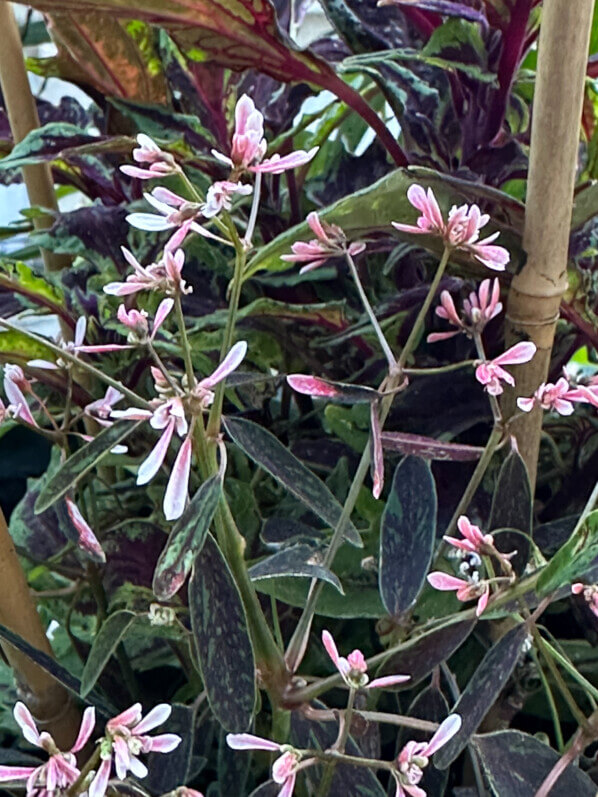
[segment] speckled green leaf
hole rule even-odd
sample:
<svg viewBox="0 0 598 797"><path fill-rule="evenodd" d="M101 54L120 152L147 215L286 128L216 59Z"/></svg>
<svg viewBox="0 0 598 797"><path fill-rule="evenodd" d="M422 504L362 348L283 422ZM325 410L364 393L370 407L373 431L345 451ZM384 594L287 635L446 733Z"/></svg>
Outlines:
<svg viewBox="0 0 598 797"><path fill-rule="evenodd" d="M548 774L560 758L557 752L536 738L517 730L504 730L499 732L477 736L473 742L494 797L529 797L535 794ZM550 791L551 797L595 797L597 791L596 782L574 765L566 768Z"/></svg>
<svg viewBox="0 0 598 797"><path fill-rule="evenodd" d="M543 596L582 577L591 564L598 558L598 509L589 514L583 523L575 530L570 538L553 557L547 566L540 574L537 584L537 594Z"/></svg>
<svg viewBox="0 0 598 797"><path fill-rule="evenodd" d="M80 692L82 697L86 697L96 683L109 660L136 618L135 613L125 610L112 613L104 622L95 636L85 664L81 679L81 687Z"/></svg>
<svg viewBox="0 0 598 797"><path fill-rule="evenodd" d="M436 529L437 499L435 484L429 464L417 456L409 456L404 458L395 470L387 503L382 518L380 545L379 586L383 603L390 615L398 617L410 607L416 599L424 583L433 554Z"/></svg>
<svg viewBox="0 0 598 797"><path fill-rule="evenodd" d="M226 430L236 444L252 459L278 481L294 496L302 502L314 513L332 527L336 526L341 516L342 508L340 504L323 482L312 473L307 467L282 445L276 437L264 428L248 420L225 418L224 425ZM351 522L347 522L344 533L345 540L358 547L363 547L359 534Z"/></svg>
<svg viewBox="0 0 598 797"><path fill-rule="evenodd" d="M440 768L446 767L458 757L469 741L492 706L514 670L528 635L528 628L523 623L507 632L486 654L468 683L452 711L462 717L462 725L457 734L434 755L435 765Z"/></svg>
<svg viewBox="0 0 598 797"><path fill-rule="evenodd" d="M213 537L208 534L203 547L195 562L189 585L189 606L194 645L209 703L214 715L226 730L233 732L247 731L251 722L256 698L254 654L248 632L246 616L240 595L228 566Z"/></svg>
<svg viewBox="0 0 598 797"><path fill-rule="evenodd" d="M159 558L153 578L153 591L160 600L168 600L179 590L190 572L195 557L202 547L214 515L222 489L222 480L219 474L207 480L200 486L173 529L166 545Z"/></svg>
<svg viewBox="0 0 598 797"><path fill-rule="evenodd" d="M35 513L39 514L51 506L59 499L75 488L76 484L83 478L106 457L115 446L127 438L142 422L124 421L113 425L103 430L91 441L75 452L57 471L41 490L35 505Z"/></svg>
<svg viewBox="0 0 598 797"><path fill-rule="evenodd" d="M316 578L326 581L331 584L342 594L344 593L341 583L336 575L320 563L323 558L320 552L316 550L311 546L304 544L298 544L284 549L264 559L249 569L249 577L254 581L280 577L293 577Z"/></svg>

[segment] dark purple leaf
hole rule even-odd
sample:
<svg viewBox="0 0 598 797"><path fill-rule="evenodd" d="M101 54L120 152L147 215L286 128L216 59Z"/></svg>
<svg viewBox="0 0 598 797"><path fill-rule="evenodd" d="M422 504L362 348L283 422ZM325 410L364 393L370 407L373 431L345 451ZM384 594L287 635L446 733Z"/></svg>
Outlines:
<svg viewBox="0 0 598 797"><path fill-rule="evenodd" d="M472 619L453 623L438 630L426 633L407 643L403 649L389 656L385 661L378 674L382 676L400 673L410 674L411 678L407 685L410 688L427 676L440 664L448 659L463 643L476 625L476 621Z"/></svg>
<svg viewBox="0 0 598 797"><path fill-rule="evenodd" d="M407 455L412 454L430 460L455 461L474 461L479 459L484 449L481 447L440 441L433 438L415 434L396 432L381 432L382 446L387 450L396 451Z"/></svg>
<svg viewBox="0 0 598 797"><path fill-rule="evenodd" d="M488 651L467 684L451 713L455 713L461 716L462 724L457 734L435 754L434 761L437 767L445 768L455 760L465 747L494 703L499 694L509 679L519 659L529 632L526 624L520 624L509 631Z"/></svg>
<svg viewBox="0 0 598 797"><path fill-rule="evenodd" d="M558 753L538 739L518 730L505 730L478 736L471 742L479 755L481 763L494 797L529 797L535 793L560 757ZM577 766L571 765L566 768L550 791L551 797L596 797L596 783Z"/></svg>
<svg viewBox="0 0 598 797"><path fill-rule="evenodd" d="M299 460L284 447L277 438L264 428L248 420L227 418L223 420L225 429L241 450L280 483L294 496L301 501L315 514L334 528L341 517L342 507L323 482L318 478ZM345 525L344 534L346 540L357 547L362 547L361 539L357 530L350 521Z"/></svg>
<svg viewBox="0 0 598 797"><path fill-rule="evenodd" d="M103 574L103 583L108 595L113 594L123 583L128 583L151 590L152 577L160 553L163 548L166 535L160 527L146 520L140 519L132 519L106 533L101 540L107 559Z"/></svg>
<svg viewBox="0 0 598 797"><path fill-rule="evenodd" d="M502 464L494 494L488 530L513 528L530 536L532 529L532 512L533 508L532 491L525 463L517 451L511 451ZM508 552L517 549L520 558L525 560L526 564L529 557L530 542L520 535L512 536L505 532L500 537L500 552Z"/></svg>
<svg viewBox="0 0 598 797"><path fill-rule="evenodd" d="M436 530L437 496L433 477L429 465L419 457L409 456L402 460L395 470L390 492L381 523L379 578L380 594L385 607L391 616L398 617L409 609L417 597L424 583L433 554Z"/></svg>
<svg viewBox="0 0 598 797"><path fill-rule="evenodd" d="M204 542L218 504L222 489L222 478L219 473L204 482L199 488L175 525L159 558L153 579L153 591L160 600L170 600L180 588L191 570L192 565Z"/></svg>
<svg viewBox="0 0 598 797"><path fill-rule="evenodd" d="M484 12L475 9L470 6L460 2L453 2L450 0L414 0L405 0L405 5L413 6L424 11L428 11L434 13L444 16L456 17L480 23L486 26L488 23ZM396 0L401 4L400 0Z"/></svg>
<svg viewBox="0 0 598 797"><path fill-rule="evenodd" d="M261 534L262 541L267 545L278 545L288 543L292 541L309 540L321 540L323 536L322 532L307 525L291 518L286 518L275 516L267 519L264 524Z"/></svg>
<svg viewBox="0 0 598 797"><path fill-rule="evenodd" d="M341 583L336 575L327 568L322 566L323 556L322 552L306 544L299 544L282 550L262 560L250 568L248 573L252 581L258 581L271 578L284 577L293 577L316 578L326 581L331 584L342 594L344 593Z"/></svg>
<svg viewBox="0 0 598 797"><path fill-rule="evenodd" d="M216 718L227 731L242 732L249 728L254 711L256 695L255 684L255 663L252 645L249 637L245 612L241 598L230 570L213 537L208 534L203 547L195 562L189 585L189 606L195 651L210 706Z"/></svg>

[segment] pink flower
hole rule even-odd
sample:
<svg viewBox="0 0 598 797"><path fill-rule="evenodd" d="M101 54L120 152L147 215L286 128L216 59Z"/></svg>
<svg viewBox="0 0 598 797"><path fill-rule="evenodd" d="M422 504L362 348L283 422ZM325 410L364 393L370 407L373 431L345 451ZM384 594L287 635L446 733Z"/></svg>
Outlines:
<svg viewBox="0 0 598 797"><path fill-rule="evenodd" d="M544 410L555 410L560 414L565 416L572 414L574 408L571 402L577 400L575 391L571 388L566 378L561 377L556 384L548 383L542 383L535 392L533 397L529 398L517 398L517 405L523 412L530 412L537 403Z"/></svg>
<svg viewBox="0 0 598 797"><path fill-rule="evenodd" d="M503 391L501 381L513 386L515 381L512 375L500 366L507 365L526 363L532 359L536 351L536 346L531 342L519 342L493 360L481 362L477 367L475 373L476 378L485 388L490 395L500 395Z"/></svg>
<svg viewBox="0 0 598 797"><path fill-rule="evenodd" d="M120 170L129 176L143 180L151 179L177 173L180 169L172 155L164 151L148 136L142 133L137 136L138 147L133 150L133 158L137 163L144 164L149 164L149 168L140 168L136 166L126 165L120 166Z"/></svg>
<svg viewBox="0 0 598 797"><path fill-rule="evenodd" d="M502 311L502 304L499 300L500 294L500 287L499 280L495 279L493 283L488 278L480 284L478 292L472 291L469 296L463 303L463 317L458 316L452 297L448 291L442 291L440 298L440 305L436 309L436 314L458 328L455 332L433 333L428 336L428 342L435 342L453 337L462 331L471 336L474 332L481 333L488 322ZM492 291L489 289L492 284Z"/></svg>
<svg viewBox="0 0 598 797"><path fill-rule="evenodd" d="M245 196L251 194L253 190L252 186L243 184L239 182L227 181L226 180L213 183L208 190L206 196L206 201L202 208L202 214L204 218L211 218L215 216L222 210L230 210L233 196L237 194Z"/></svg>
<svg viewBox="0 0 598 797"><path fill-rule="evenodd" d="M29 408L24 393L31 393L31 382L25 376L21 367L13 364L6 364L4 367L4 390L9 402L9 406L7 410L14 417L36 427L38 426Z"/></svg>
<svg viewBox="0 0 598 797"><path fill-rule="evenodd" d="M46 763L37 767L19 766L0 766L0 783L17 782L21 781L25 783L28 797L39 795L46 797L64 794L76 781L80 775L75 754L85 746L90 737L95 725L95 709L89 706L84 712L79 732L76 740L69 752L61 752L57 747L51 735L46 732L39 733L31 713L22 702L17 702L13 711L15 720L20 727L24 737L29 743L47 752L50 758Z"/></svg>
<svg viewBox="0 0 598 797"><path fill-rule="evenodd" d="M133 254L123 247L120 248L125 259L133 269L134 273L128 276L125 282L115 282L106 284L103 289L108 295L123 296L132 295L140 291L149 290L172 296L191 293L192 289L187 287L185 282L182 278L182 271L185 260L185 253L181 248L173 252L165 251L164 256L158 263L143 267L136 259Z"/></svg>
<svg viewBox="0 0 598 797"><path fill-rule="evenodd" d="M293 254L282 255L281 259L288 262L297 263L307 263L300 270L300 274L309 271L323 264L331 257L343 256L347 253L352 256L357 255L365 249L365 243L355 242L347 245L347 239L344 232L339 226L325 222L319 218L318 214L314 211L307 216L307 223L317 238L308 242L298 241L291 246Z"/></svg>
<svg viewBox="0 0 598 797"><path fill-rule="evenodd" d="M572 584L571 590L573 594L578 595L582 594L589 608L596 617L598 617L598 585L596 584L588 585L578 582Z"/></svg>
<svg viewBox="0 0 598 797"><path fill-rule="evenodd" d="M147 312L143 310L140 311L134 308L127 310L124 304L119 305L117 312L117 318L129 331L129 338L131 342L144 342L148 340L153 340L160 327L174 306L174 300L171 298L164 298L158 307L152 328L151 334L148 338L149 329Z"/></svg>
<svg viewBox="0 0 598 797"><path fill-rule="evenodd" d="M441 591L456 591L456 596L459 601L467 602L474 599L478 599L478 603L476 609L476 615L479 617L485 609L487 605L490 593L490 586L488 581L480 581L478 573L476 571L469 580L464 580L440 571L436 571L429 574L426 578L432 587Z"/></svg>
<svg viewBox="0 0 598 797"><path fill-rule="evenodd" d="M95 419L97 423L103 426L109 426L113 423L109 419L114 406L123 398L123 394L116 389L110 386L103 397L87 404L84 410L85 414Z"/></svg>
<svg viewBox="0 0 598 797"><path fill-rule="evenodd" d="M212 374L199 381L194 387L191 393L191 400L194 407L200 411L207 409L213 403L214 395L212 388L237 369L245 357L247 352L247 343L244 341L238 341L230 350L228 354L222 362L215 370Z"/></svg>
<svg viewBox="0 0 598 797"><path fill-rule="evenodd" d="M570 390L567 396L568 400L576 402L590 403L593 407L598 407L598 386L593 379L589 386L584 385L580 385Z"/></svg>
<svg viewBox="0 0 598 797"><path fill-rule="evenodd" d="M484 535L478 527L472 524L466 516L461 515L457 521L457 525L459 530L465 539L459 539L444 535L443 539L451 545L467 552L472 552L482 555L491 554L494 550L494 542L491 534Z"/></svg>
<svg viewBox="0 0 598 797"><path fill-rule="evenodd" d="M411 676L403 675L393 675L375 679L370 682L367 673L367 665L362 652L356 649L346 658L340 656L333 638L331 634L325 630L322 634L322 641L327 652L349 689L372 688L383 688L408 681Z"/></svg>
<svg viewBox="0 0 598 797"><path fill-rule="evenodd" d="M278 797L291 797L295 786L296 776L300 761L300 754L289 745L280 745L267 739L249 734L228 734L226 738L227 743L233 750L261 750L282 752L281 756L277 758L272 767L272 779L282 787L278 793Z"/></svg>
<svg viewBox="0 0 598 797"><path fill-rule="evenodd" d="M83 345L87 327L87 320L84 316L80 316L76 323L74 336L73 340L69 340L59 337L57 344L64 351L73 356L77 356L82 353L89 354L97 354L113 352L131 348L129 345L115 344ZM34 359L27 362L28 366L41 369L50 370L56 370L71 367L71 361L64 359L59 356L56 362L39 359Z"/></svg>
<svg viewBox="0 0 598 797"><path fill-rule="evenodd" d="M79 544L82 550L96 562L105 563L106 559L105 555L96 537L91 528L83 517L80 511L74 502L69 498L65 498L68 514L72 523L79 535Z"/></svg>
<svg viewBox="0 0 598 797"><path fill-rule="evenodd" d="M168 704L159 704L143 718L141 704L137 703L107 722L104 737L100 742L101 758L102 762L89 788L89 797L103 797L106 791L113 761L117 777L122 781L130 770L138 778L144 778L148 772L147 768L138 758L138 754L151 752L166 753L173 751L183 740L176 734L164 734L152 737L147 735L148 731L152 730L167 720L172 710Z"/></svg>
<svg viewBox="0 0 598 797"><path fill-rule="evenodd" d="M423 776L423 769L429 764L429 759L437 750L448 742L459 730L462 724L461 717L456 714L451 714L444 720L428 743L410 741L402 749L396 761L397 772L393 772L397 785L395 797L426 797L426 792L418 786Z"/></svg>
<svg viewBox="0 0 598 797"><path fill-rule="evenodd" d="M244 171L279 174L286 170L295 168L309 162L317 152L318 148L314 148L308 152L300 150L284 156L276 154L267 160L263 160L267 149L267 145L264 135L264 122L263 115L256 109L252 99L245 94L238 100L235 110L235 130L233 134L230 157L215 150L211 152L217 159L231 167L234 173L239 173Z"/></svg>
<svg viewBox="0 0 598 797"><path fill-rule="evenodd" d="M489 222L489 216L482 213L477 205L453 206L449 213L447 222L445 222L432 189L428 188L427 193L421 186L414 184L408 189L407 196L411 204L422 213L418 220L416 226L397 223L393 222L393 226L400 231L412 234L429 234L441 237L445 245L451 249L459 249L465 251L491 269L503 271L510 258L508 251L502 247L491 244L499 236L498 232L479 242L479 230Z"/></svg>

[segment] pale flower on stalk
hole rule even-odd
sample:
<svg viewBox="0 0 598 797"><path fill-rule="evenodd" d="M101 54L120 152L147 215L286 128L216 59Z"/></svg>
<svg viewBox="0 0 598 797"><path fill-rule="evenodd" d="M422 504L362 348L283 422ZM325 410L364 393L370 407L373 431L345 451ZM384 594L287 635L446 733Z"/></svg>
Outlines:
<svg viewBox="0 0 598 797"><path fill-rule="evenodd" d="M171 311L174 305L174 300L171 298L164 298L158 307L152 326L151 335L149 332L148 315L146 311L132 308L128 311L123 303L117 308L117 318L129 331L128 339L131 343L152 341L168 315Z"/></svg>
<svg viewBox="0 0 598 797"><path fill-rule="evenodd" d="M20 782L25 785L27 797L54 797L63 794L76 782L80 775L75 754L87 744L95 725L95 711L93 707L89 707L84 711L79 732L76 741L68 752L60 751L50 734L44 731L40 733L30 712L22 702L16 702L13 712L14 717L22 732L25 739L31 744L45 751L49 756L48 762L36 767L26 766L0 766L0 783L8 783L15 784Z"/></svg>
<svg viewBox="0 0 598 797"><path fill-rule="evenodd" d="M301 150L282 156L275 154L270 158L263 160L268 146L264 136L264 118L250 97L245 94L237 102L235 110L235 128L232 138L230 156L212 149L212 154L220 161L229 166L236 176L243 172L280 174L289 169L293 169L309 162L316 154L318 146L308 151Z"/></svg>
<svg viewBox="0 0 598 797"><path fill-rule="evenodd" d="M367 673L367 664L362 652L356 649L345 658L340 656L333 638L326 629L322 634L322 641L327 652L349 689L361 689L384 688L406 682L411 678L407 675L394 675L377 678L370 682Z"/></svg>
<svg viewBox="0 0 598 797"><path fill-rule="evenodd" d="M491 218L486 214L482 214L477 205L453 206L449 212L447 221L445 221L435 196L431 188L426 191L421 186L414 184L408 189L407 196L409 201L421 214L415 226L393 222L393 226L399 231L414 234L428 234L440 237L446 247L452 250L463 250L489 268L502 272L510 259L507 249L492 243L499 236L497 232L480 241L479 237L480 229L486 225Z"/></svg>
<svg viewBox="0 0 598 797"><path fill-rule="evenodd" d="M130 770L136 778L143 778L148 774L148 770L138 757L141 753L146 754L151 752L166 753L173 751L183 740L177 735L168 733L149 737L148 732L165 722L171 714L172 708L167 704L158 704L143 718L141 703L137 703L107 722L104 737L99 741L100 749L101 763L88 789L89 797L103 797L107 788L113 762L117 776L122 782Z"/></svg>
<svg viewBox="0 0 598 797"><path fill-rule="evenodd" d="M574 410L572 402L578 400L574 389L572 389L565 377L561 377L555 384L551 383L542 383L535 392L533 396L529 398L521 397L517 399L517 406L524 412L530 412L534 406L538 405L544 410L554 410L564 416L572 414Z"/></svg>
<svg viewBox="0 0 598 797"><path fill-rule="evenodd" d="M348 243L345 233L338 225L328 223L320 218L316 211L309 213L306 220L316 238L308 242L298 241L292 244L292 254L281 255L281 259L287 262L296 263L305 263L299 273L304 273L323 265L329 258L347 255L354 256L364 251L366 244L362 242Z"/></svg>
<svg viewBox="0 0 598 797"><path fill-rule="evenodd" d="M506 365L522 364L531 361L536 352L536 346L531 342L524 341L516 344L494 359L489 361L480 361L475 372L476 380L481 383L489 394L495 396L499 395L503 392L502 381L513 387L515 383L514 377L501 366Z"/></svg>
<svg viewBox="0 0 598 797"><path fill-rule="evenodd" d="M109 426L113 424L110 420L110 415L113 410L115 404L122 400L124 395L114 387L109 386L106 391L103 397L87 404L84 409L84 413L95 420L100 426Z"/></svg>
<svg viewBox="0 0 598 797"><path fill-rule="evenodd" d="M467 299L463 300L463 312L461 316L457 313L451 294L445 290L440 293L440 304L435 311L437 316L446 320L452 325L459 328L455 331L430 334L427 339L429 343L445 340L463 332L471 337L474 333L481 334L487 323L502 311L502 304L499 300L500 296L500 286L499 281L496 277L493 282L489 279L482 281L477 292L473 290Z"/></svg>
<svg viewBox="0 0 598 797"><path fill-rule="evenodd" d="M184 295L192 292L192 288L187 286L181 275L185 260L185 253L181 248L173 252L165 251L163 258L157 263L146 266L142 266L127 248L121 247L124 258L133 269L133 274L128 275L125 281L108 283L103 289L108 295L123 296L132 295L144 290L154 291L170 296Z"/></svg>
<svg viewBox="0 0 598 797"><path fill-rule="evenodd" d="M392 771L396 781L396 788L395 797L426 797L426 791L418 786L423 776L423 770L428 766L430 757L440 748L446 744L460 729L462 722L461 717L456 714L451 714L443 721L428 743L411 741L402 748L395 762L396 771Z"/></svg>
<svg viewBox="0 0 598 797"><path fill-rule="evenodd" d="M457 526L464 539L455 538L450 536L444 536L443 539L451 545L461 550L468 552L476 553L480 555L490 555L494 553L494 540L491 534L483 534L477 525L472 524L465 515L461 515L457 522Z"/></svg>
<svg viewBox="0 0 598 797"><path fill-rule="evenodd" d="M202 207L202 216L205 218L211 218L217 215L220 211L224 210L229 211L232 206L232 200L235 194L246 196L251 194L253 190L253 186L226 180L224 181L217 181L210 186L206 194L206 200Z"/></svg>
<svg viewBox="0 0 598 797"><path fill-rule="evenodd" d="M133 151L133 158L137 164L147 164L147 168L130 165L121 165L120 170L126 175L143 180L152 179L162 177L180 172L180 168L171 154L164 151L146 134L140 133L137 137L138 146Z"/></svg>
<svg viewBox="0 0 598 797"><path fill-rule="evenodd" d="M490 583L486 580L480 580L478 571L474 571L467 580L461 579L441 571L436 571L431 573L427 576L427 580L433 588L442 591L455 591L458 600L464 602L477 599L476 616L480 616L486 607L490 596Z"/></svg>
<svg viewBox="0 0 598 797"><path fill-rule="evenodd" d="M31 393L31 382L25 376L21 367L14 364L4 364L4 390L9 402L9 406L5 411L17 419L20 419L33 426L38 426L30 410L24 393Z"/></svg>
<svg viewBox="0 0 598 797"><path fill-rule="evenodd" d="M278 793L278 797L291 797L296 781L296 776L300 763L300 755L291 745L281 745L264 738L245 733L233 734L229 733L226 738L228 746L235 750L261 750L282 752L281 756L274 761L272 768L272 780L282 787ZM302 766L313 762L308 760L303 762Z"/></svg>

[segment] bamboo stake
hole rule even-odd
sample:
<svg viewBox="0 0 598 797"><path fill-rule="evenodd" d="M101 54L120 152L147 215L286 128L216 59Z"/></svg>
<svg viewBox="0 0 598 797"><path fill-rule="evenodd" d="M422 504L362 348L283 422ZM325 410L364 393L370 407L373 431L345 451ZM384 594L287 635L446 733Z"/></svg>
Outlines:
<svg viewBox="0 0 598 797"><path fill-rule="evenodd" d="M13 138L15 144L19 142L31 131L40 126L35 100L30 89L24 61L19 31L11 5L7 0L0 0L0 31L2 31L2 44L0 48L0 81ZM56 211L58 207L49 164L41 163L23 167L22 171L30 204ZM42 249L41 253L47 271L58 271L70 265L70 256L61 255ZM33 222L35 229L48 229L52 224L52 216L48 214L35 218Z"/></svg>
<svg viewBox="0 0 598 797"><path fill-rule="evenodd" d="M512 280L507 302L506 333L508 345L520 340L532 340L539 350L530 364L513 367L517 390L505 394L505 413L507 417L514 413L516 396L530 396L547 377L561 299L567 287L568 248L585 76L594 0L544 0L540 32L538 66L533 108L530 160L527 189L524 246L527 256L527 263ZM528 468L531 482L535 486L542 420L542 409L536 408L531 413L513 422L513 430L522 456Z"/></svg>
<svg viewBox="0 0 598 797"><path fill-rule="evenodd" d="M7 643L2 643L1 647L16 676L19 692L38 722L39 728L49 731L61 749L67 750L75 740L79 726L80 714L66 690L46 672L25 655ZM27 583L26 578L17 556L4 516L0 509L0 622L38 649L49 655L53 654Z"/></svg>

